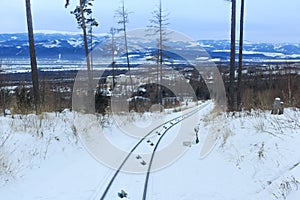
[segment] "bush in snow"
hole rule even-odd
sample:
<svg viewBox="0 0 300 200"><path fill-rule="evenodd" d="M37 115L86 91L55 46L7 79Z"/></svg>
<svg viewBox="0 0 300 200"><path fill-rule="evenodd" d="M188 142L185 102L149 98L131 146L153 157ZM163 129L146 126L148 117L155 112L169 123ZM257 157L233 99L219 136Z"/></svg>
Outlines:
<svg viewBox="0 0 300 200"><path fill-rule="evenodd" d="M24 86L21 86L16 89L15 98L15 102L14 109L13 109L15 113L19 113L24 114L30 113L29 112L34 110L33 103L33 97L31 92L30 89Z"/></svg>
<svg viewBox="0 0 300 200"><path fill-rule="evenodd" d="M276 199L287 199L288 195L294 190L298 190L300 185L300 182L293 176L289 177L285 180L282 180L282 181L279 186L278 190L275 194L274 192L273 195Z"/></svg>

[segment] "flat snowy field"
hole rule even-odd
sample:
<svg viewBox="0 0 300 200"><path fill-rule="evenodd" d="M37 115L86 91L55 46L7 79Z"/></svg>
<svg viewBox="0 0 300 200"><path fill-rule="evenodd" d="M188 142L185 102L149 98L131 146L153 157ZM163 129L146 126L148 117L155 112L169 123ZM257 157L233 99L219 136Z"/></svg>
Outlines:
<svg viewBox="0 0 300 200"><path fill-rule="evenodd" d="M196 200L200 199L209 200L275 200L279 199L296 200L300 199L300 109L286 108L284 115L271 115L269 111L257 111L218 115L213 110L212 102L206 102L197 117L197 123L190 118L183 131L179 124L173 128L162 141L161 149L170 145L180 130L193 135L195 127L199 127L199 143L195 144L194 137L191 141L192 146L187 148L185 152L172 163L150 174L147 199L154 200ZM61 113L44 113L38 116L30 115L0 116L0 199L11 200L87 200L99 199L112 176L115 170L95 160L93 155L89 154L79 138L79 128L75 121L80 115L73 112L65 111ZM103 126L103 134L112 144L127 151L139 140L122 133L123 128L130 130L131 123L147 125L147 120L154 114L147 113L143 115L132 113L130 119L125 119L124 124L116 124L111 117L96 117L97 121ZM119 200L118 194L122 189L128 193L128 199L140 200L142 196L145 174L138 173L121 172L107 194L106 199ZM217 142L212 151L204 157L199 156L205 140L209 133ZM155 116L166 120L180 116L182 112L174 112L170 111ZM153 147L145 140L140 152L151 152ZM157 141L157 136L152 136L151 141Z"/></svg>

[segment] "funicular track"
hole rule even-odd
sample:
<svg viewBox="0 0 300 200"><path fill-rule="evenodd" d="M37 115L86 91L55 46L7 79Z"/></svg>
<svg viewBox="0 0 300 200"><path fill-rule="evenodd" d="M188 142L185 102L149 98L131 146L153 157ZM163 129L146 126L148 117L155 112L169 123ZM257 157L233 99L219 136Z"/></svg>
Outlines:
<svg viewBox="0 0 300 200"><path fill-rule="evenodd" d="M129 158L141 143L148 137L156 131L161 128L163 128L163 133L161 133L159 138L152 152L145 178L143 192L143 196L142 200L146 200L147 199L147 195L148 183L150 175L152 165L156 150L157 150L159 145L163 138L170 129L179 123L197 113L202 109L207 106L207 104L203 104L185 114L167 121L158 126L154 128L150 131L142 138L139 141L130 151L113 175L106 187L101 197L100 196L100 200L105 200L105 198L111 186L113 185L114 181L119 173L122 169L126 162L127 162Z"/></svg>

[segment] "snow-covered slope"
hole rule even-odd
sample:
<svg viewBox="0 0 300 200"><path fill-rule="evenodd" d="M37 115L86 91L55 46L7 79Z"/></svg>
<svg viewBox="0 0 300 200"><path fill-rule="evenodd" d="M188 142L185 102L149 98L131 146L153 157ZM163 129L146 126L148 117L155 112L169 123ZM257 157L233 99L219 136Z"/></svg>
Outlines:
<svg viewBox="0 0 300 200"><path fill-rule="evenodd" d="M300 199L300 154L299 150L300 138L300 109L285 109L284 115L271 115L269 111L257 111L236 113L235 115L217 115L213 112L207 115L212 110L213 105L207 107L199 113L199 123L191 125L186 131L192 133L195 126L199 126L199 144L194 143L183 155L171 165L155 172L151 173L148 191L148 199L165 199L188 200L202 199L209 200L251 200L255 199L274 200L280 199L295 200ZM45 113L39 116L32 115L0 117L0 150L1 154L0 173L0 198L8 200L67 199L77 200L88 199L98 199L107 183L113 174L113 170L95 161L78 140L76 125L73 120L79 115L73 112L65 111L61 113ZM121 179L112 189L106 199L118 199L117 193L122 189L127 190L129 199L138 199L141 192L144 174L121 173ZM212 130L218 131L222 134L216 135L218 142L213 151L205 157L200 160L200 151L207 134ZM114 143L119 142L121 132L111 118L107 118L104 128L104 134ZM137 123L147 119L149 114L133 116ZM179 113L165 112L165 119L175 117ZM222 128L217 130L215 128L220 121L224 122ZM99 122L103 122L103 118L98 117ZM122 143L130 144L130 139ZM169 140L163 142L168 145Z"/></svg>

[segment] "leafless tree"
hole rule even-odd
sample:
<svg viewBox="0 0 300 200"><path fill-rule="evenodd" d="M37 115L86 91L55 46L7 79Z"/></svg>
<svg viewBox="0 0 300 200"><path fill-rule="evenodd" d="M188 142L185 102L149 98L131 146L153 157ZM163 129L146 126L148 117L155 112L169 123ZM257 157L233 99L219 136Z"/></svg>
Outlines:
<svg viewBox="0 0 300 200"><path fill-rule="evenodd" d="M112 60L112 67L113 83L112 88L114 88L116 83L115 82L115 69L116 71L115 66L116 66L115 63L116 65L115 60L115 35L118 31L117 29L112 27L110 30L111 38L111 44Z"/></svg>
<svg viewBox="0 0 300 200"><path fill-rule="evenodd" d="M116 13L115 17L118 18L118 19L117 23L122 27L118 29L118 31L122 31L124 34L124 40L125 50L127 65L128 72L130 80L131 90L132 93L133 89L133 82L131 74L131 69L130 65L129 54L127 36L127 25L129 22L129 16L130 12L129 12L125 9L125 5L124 0L122 2L122 3L121 7L117 10L116 9Z"/></svg>
<svg viewBox="0 0 300 200"><path fill-rule="evenodd" d="M158 81L159 85L162 80L162 76L163 56L163 50L165 47L164 42L168 41L167 40L167 34L168 34L166 30L168 25L169 25L168 18L168 14L165 14L165 13L162 7L162 2L163 1L159 0L159 2L157 10L153 11L153 17L150 21L151 25L147 27L149 27L149 31L153 32L148 35L157 35L158 37L157 41L158 51L157 59L158 67L157 65L158 70L157 71L159 72L157 76L159 76ZM162 95L161 88L158 84L158 97L159 103L162 103Z"/></svg>
<svg viewBox="0 0 300 200"><path fill-rule="evenodd" d="M225 0L231 2L231 32L230 59L229 81L228 96L228 107L229 111L233 111L234 110L235 100L234 101L235 93L235 88L234 84L235 74L235 49L236 31L236 0Z"/></svg>
<svg viewBox="0 0 300 200"><path fill-rule="evenodd" d="M36 113L39 113L40 111L40 100L39 87L38 74L36 56L35 45L34 40L33 27L31 9L31 4L30 0L25 0L26 10L26 15L28 31L29 48L30 54L31 71L33 88L33 92L34 102Z"/></svg>
<svg viewBox="0 0 300 200"><path fill-rule="evenodd" d="M237 91L237 109L240 110L241 110L242 104L242 77L243 59L243 44L244 26L244 14L245 0L241 0L240 20L240 30L239 47L239 57L238 70L238 74Z"/></svg>

